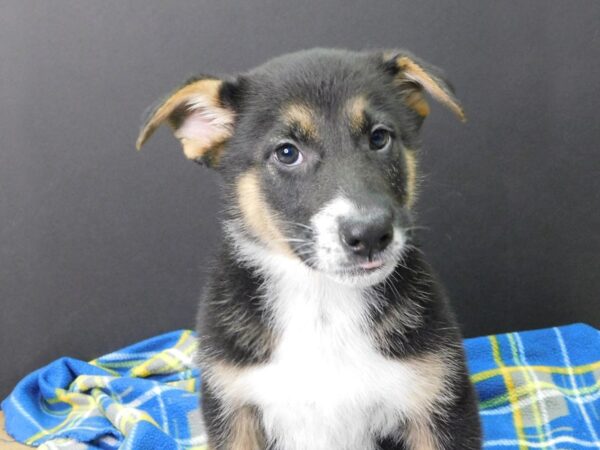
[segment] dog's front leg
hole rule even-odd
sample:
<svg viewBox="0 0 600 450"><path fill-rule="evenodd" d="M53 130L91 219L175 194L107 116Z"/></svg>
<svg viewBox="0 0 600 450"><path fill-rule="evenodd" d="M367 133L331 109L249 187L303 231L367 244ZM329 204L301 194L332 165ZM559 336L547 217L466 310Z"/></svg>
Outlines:
<svg viewBox="0 0 600 450"><path fill-rule="evenodd" d="M432 411L431 415L424 420L409 421L406 425L404 436L407 450L481 450L482 446L479 420L474 391L469 383L465 368L465 372L461 380L454 386L455 394L452 399L438 409Z"/></svg>
<svg viewBox="0 0 600 450"><path fill-rule="evenodd" d="M219 442L213 442L216 440L211 438L210 450L266 450L266 445L263 432L255 408L245 406L229 414L221 420L218 438Z"/></svg>
<svg viewBox="0 0 600 450"><path fill-rule="evenodd" d="M438 437L435 432L431 430L431 425L424 421L412 419L411 421L406 422L401 426L402 430L398 432L396 437L387 438L378 442L378 450L442 450L446 448L441 446Z"/></svg>
<svg viewBox="0 0 600 450"><path fill-rule="evenodd" d="M210 450L266 450L267 448L263 430L257 409L248 405L235 408L228 407L215 395L206 382L203 382L202 391L202 408L205 424L207 428Z"/></svg>
<svg viewBox="0 0 600 450"><path fill-rule="evenodd" d="M401 439L391 438L383 440L378 443L378 450L481 450L481 445L477 436L465 434L461 431L458 431L457 435L449 435L445 426L439 428L435 423L413 422L404 424Z"/></svg>
<svg viewBox="0 0 600 450"><path fill-rule="evenodd" d="M395 438L388 438L379 442L379 450L481 450L482 446L480 428L477 405L475 401L475 393L468 380L465 367L463 370L463 377L453 385L454 394L436 407L429 414L418 417L410 417L400 426Z"/></svg>
<svg viewBox="0 0 600 450"><path fill-rule="evenodd" d="M482 437L475 391L469 381L466 367L462 367L462 376L454 386L454 393L453 400L449 402L441 409L434 412L429 422L432 434L437 439L440 450L482 450ZM427 447L414 447L419 449Z"/></svg>

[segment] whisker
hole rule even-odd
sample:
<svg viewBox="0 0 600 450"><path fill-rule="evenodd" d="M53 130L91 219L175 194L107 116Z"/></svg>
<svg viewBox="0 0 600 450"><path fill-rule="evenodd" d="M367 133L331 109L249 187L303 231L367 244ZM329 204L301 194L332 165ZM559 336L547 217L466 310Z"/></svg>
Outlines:
<svg viewBox="0 0 600 450"><path fill-rule="evenodd" d="M409 226L411 227L403 228L403 231L408 231L421 230L425 230L430 231L431 229L430 227L424 226Z"/></svg>
<svg viewBox="0 0 600 450"><path fill-rule="evenodd" d="M305 239L293 238L282 238L280 239L276 239L272 241L277 242L298 242L305 243L310 242Z"/></svg>
<svg viewBox="0 0 600 450"><path fill-rule="evenodd" d="M300 223L292 221L290 221L282 220L281 222L286 224L298 227L304 228L312 232L314 232L314 229L310 226Z"/></svg>

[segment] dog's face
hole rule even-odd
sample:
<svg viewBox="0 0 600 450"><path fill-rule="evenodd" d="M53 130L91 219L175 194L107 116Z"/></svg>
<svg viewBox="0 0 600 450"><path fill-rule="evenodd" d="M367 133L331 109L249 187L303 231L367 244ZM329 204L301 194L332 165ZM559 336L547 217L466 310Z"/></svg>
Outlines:
<svg viewBox="0 0 600 450"><path fill-rule="evenodd" d="M356 53L334 50L312 50L279 57L250 72L229 80L206 77L193 80L174 92L153 111L138 140L138 148L162 121L169 120L189 159L217 168L223 174L227 187L228 231L239 246L249 243L269 253L287 256L343 282L373 285L392 271L401 256L411 222L410 209L415 197L416 180L415 153L418 146L418 131L429 108L422 95L424 89L464 118L462 109L437 71L403 52Z"/></svg>

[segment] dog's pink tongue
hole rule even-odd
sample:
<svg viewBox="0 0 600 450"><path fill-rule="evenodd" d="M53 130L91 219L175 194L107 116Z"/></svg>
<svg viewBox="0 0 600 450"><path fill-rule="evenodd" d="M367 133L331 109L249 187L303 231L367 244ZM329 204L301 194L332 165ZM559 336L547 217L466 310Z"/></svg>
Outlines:
<svg viewBox="0 0 600 450"><path fill-rule="evenodd" d="M367 270L378 268L382 266L383 264L383 262L379 260L375 260L377 261L371 261L364 263L360 264L360 267Z"/></svg>

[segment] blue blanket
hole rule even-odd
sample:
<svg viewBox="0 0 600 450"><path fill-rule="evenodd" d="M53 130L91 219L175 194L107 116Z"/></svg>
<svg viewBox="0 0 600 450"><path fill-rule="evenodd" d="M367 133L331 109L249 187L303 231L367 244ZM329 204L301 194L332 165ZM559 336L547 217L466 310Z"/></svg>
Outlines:
<svg viewBox="0 0 600 450"><path fill-rule="evenodd" d="M70 358L62 358L24 378L2 404L6 417L6 430L19 441L49 449L69 448L84 449L206 449L206 438L198 408L199 374L192 364L197 341L191 331L177 331L150 339L87 363ZM486 449L600 449L600 332L588 326L580 324L556 328L475 338L465 341L471 375L479 396Z"/></svg>

